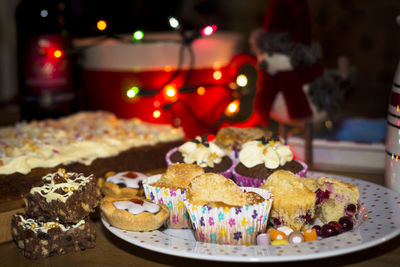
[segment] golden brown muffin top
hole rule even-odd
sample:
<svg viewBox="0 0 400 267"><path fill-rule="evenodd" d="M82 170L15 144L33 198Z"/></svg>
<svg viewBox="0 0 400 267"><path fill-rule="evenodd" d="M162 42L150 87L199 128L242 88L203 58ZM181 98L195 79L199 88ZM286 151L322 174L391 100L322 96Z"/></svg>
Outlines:
<svg viewBox="0 0 400 267"><path fill-rule="evenodd" d="M318 187L317 186L317 180L314 178L308 177L310 178L305 177L302 177L301 180L306 187L311 191L314 192L316 191Z"/></svg>
<svg viewBox="0 0 400 267"><path fill-rule="evenodd" d="M241 145L249 141L257 139L263 136L267 138L271 137L273 133L268 130L254 127L250 128L226 127L218 131L215 142L219 147L226 149L231 149L233 145L239 145L240 149Z"/></svg>
<svg viewBox="0 0 400 267"><path fill-rule="evenodd" d="M286 212L291 213L295 213L299 208L304 210L311 209L315 207L316 196L314 192L309 189L303 179L303 178L289 171L282 170L278 170L273 173L260 187L260 188L268 190L273 194L274 200L272 205L272 209L276 210L285 209Z"/></svg>
<svg viewBox="0 0 400 267"><path fill-rule="evenodd" d="M186 193L188 200L191 204L198 205L225 206L223 207L253 205L265 200L257 194L243 192L238 185L235 184L232 180L228 179L222 175L213 173L206 173L193 179L188 188Z"/></svg>
<svg viewBox="0 0 400 267"><path fill-rule="evenodd" d="M204 174L204 169L199 166L195 164L176 163L169 166L166 171L156 183L152 184L154 186L181 189L187 188L191 181L196 177L200 175Z"/></svg>

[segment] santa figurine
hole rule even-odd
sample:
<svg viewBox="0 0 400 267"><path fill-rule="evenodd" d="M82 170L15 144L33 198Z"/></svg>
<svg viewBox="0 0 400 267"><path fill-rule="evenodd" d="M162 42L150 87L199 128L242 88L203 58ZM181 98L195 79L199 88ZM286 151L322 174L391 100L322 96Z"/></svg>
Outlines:
<svg viewBox="0 0 400 267"><path fill-rule="evenodd" d="M311 40L311 20L306 0L271 0L268 5L262 29L257 29L251 34L250 41L251 46L257 58L258 66L258 89L255 96L253 113L247 121L243 122L243 126L267 125L270 117L283 124L295 124L300 122L321 120L334 113L338 110L343 96L344 89L340 88L339 84L332 75L326 72L318 61L321 54L320 46Z"/></svg>

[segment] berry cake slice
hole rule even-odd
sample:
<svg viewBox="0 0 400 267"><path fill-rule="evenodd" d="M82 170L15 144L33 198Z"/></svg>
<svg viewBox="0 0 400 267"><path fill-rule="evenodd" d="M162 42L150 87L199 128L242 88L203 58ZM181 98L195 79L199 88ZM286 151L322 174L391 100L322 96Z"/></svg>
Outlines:
<svg viewBox="0 0 400 267"><path fill-rule="evenodd" d="M323 223L328 223L332 221L338 221L341 217L346 216L354 219L358 209L359 189L353 184L346 183L337 179L332 178L328 177L322 177L317 180L317 187L316 196L317 198L316 203L318 216Z"/></svg>
<svg viewBox="0 0 400 267"><path fill-rule="evenodd" d="M313 190L316 182L314 179L305 179L289 171L283 170L277 170L259 187L268 190L273 194L274 198L272 205L270 220L274 227L288 226L294 230L299 231L306 226L310 224L315 215L315 210L316 196Z"/></svg>

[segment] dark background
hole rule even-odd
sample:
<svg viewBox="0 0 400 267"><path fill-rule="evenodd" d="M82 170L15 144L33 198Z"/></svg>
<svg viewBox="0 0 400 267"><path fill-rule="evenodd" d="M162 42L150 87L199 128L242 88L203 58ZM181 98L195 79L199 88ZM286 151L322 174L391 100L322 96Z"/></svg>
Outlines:
<svg viewBox="0 0 400 267"><path fill-rule="evenodd" d="M341 112L342 116L385 117L394 74L400 57L399 44L399 27L395 20L400 13L400 1L394 0L375 1L371 0L358 1L346 0L334 0L328 1L308 0L311 15L314 41L320 43L323 52L322 63L328 70L336 68L338 57L345 56L349 59L350 63L357 71L357 76L351 89L347 95ZM94 1L72 0L66 1L71 9L71 15L69 23L69 30L73 37L85 37L103 34L131 33L138 29L145 31L170 31L167 20L168 16L172 15L178 17L186 29L197 29L209 24L217 24L220 31L233 31L241 33L247 42L250 32L261 26L264 18L265 10L269 1L263 0L244 1L240 0L201 0L171 1L153 0L141 1L135 0L103 1ZM96 23L100 19L107 20L108 26L106 32L99 32L96 28ZM242 52L250 52L246 41ZM0 37L6 33L0 31Z"/></svg>
<svg viewBox="0 0 400 267"><path fill-rule="evenodd" d="M328 69L336 67L338 57L346 56L358 72L352 88L347 94L342 110L343 116L385 117L393 78L400 55L400 29L395 20L400 13L400 1L394 0L375 1L371 0L358 1L348 0L334 0L328 1L308 0L312 23L313 41L320 43L323 52L322 63ZM71 6L80 7L83 14L74 26L93 23L101 16L110 21L109 31L118 32L129 32L137 28L153 31L170 30L165 18L169 15L177 16L186 28L194 28L213 23L219 26L219 30L227 30L241 32L246 41L251 31L262 25L268 1L254 0L250 1L234 0L222 0L218 1L206 0L170 1L153 0L151 1L112 1L96 1L96 4L87 4L91 1L73 1ZM74 32L84 35L97 33L79 32L76 27ZM247 41L243 49L248 52Z"/></svg>

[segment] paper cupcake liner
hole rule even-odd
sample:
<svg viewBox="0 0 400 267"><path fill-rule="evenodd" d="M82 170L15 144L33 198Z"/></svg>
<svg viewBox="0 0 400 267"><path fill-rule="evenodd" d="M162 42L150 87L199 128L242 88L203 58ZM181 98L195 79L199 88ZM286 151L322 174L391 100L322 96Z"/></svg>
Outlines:
<svg viewBox="0 0 400 267"><path fill-rule="evenodd" d="M235 170L236 165L232 170L233 179L234 179L236 183L240 186L255 187L259 187L262 183L268 179L269 178L255 178L246 176L239 174L235 171ZM296 160L297 162L303 166L302 170L296 173L298 175L302 177L305 177L308 169L308 166L304 163L300 161Z"/></svg>
<svg viewBox="0 0 400 267"><path fill-rule="evenodd" d="M227 156L231 159L232 163L232 166L228 169L222 172L220 172L218 173L224 176L229 179L232 179L233 171L235 164L236 166L235 162L236 162L234 158L233 158L231 154L227 154ZM176 147L168 151L165 157L165 159L168 167L169 166L173 164L173 163L170 158L171 158L171 155L176 152L179 148L180 147Z"/></svg>
<svg viewBox="0 0 400 267"><path fill-rule="evenodd" d="M196 240L203 242L223 244L246 245L256 244L256 238L259 233L265 232L268 222L268 216L272 206L273 196L269 191L257 188L247 187L243 187L240 189L250 192L256 192L266 199L259 204L243 206L234 208L213 208L206 206L199 206L191 204L186 198L184 203L189 213Z"/></svg>
<svg viewBox="0 0 400 267"><path fill-rule="evenodd" d="M160 179L161 175L160 174L149 177L146 181L143 182L143 186L145 193L146 198L151 200L159 204L164 204L168 207L170 212L170 216L166 223L166 227L170 228L179 229L191 228L191 222L188 214L184 205L184 200L186 197L186 190L177 189L162 187L157 187L150 185Z"/></svg>

